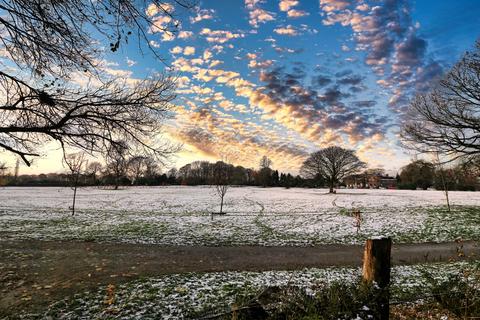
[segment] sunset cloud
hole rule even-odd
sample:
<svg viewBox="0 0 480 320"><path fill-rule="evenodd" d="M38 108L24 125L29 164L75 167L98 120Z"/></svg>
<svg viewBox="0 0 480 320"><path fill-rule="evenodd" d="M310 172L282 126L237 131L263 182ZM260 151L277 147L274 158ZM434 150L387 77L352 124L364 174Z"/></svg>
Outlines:
<svg viewBox="0 0 480 320"><path fill-rule="evenodd" d="M265 10L261 9L258 5L264 2L265 1L259 0L245 0L245 5L249 12L249 24L254 27L258 28L260 23L265 23L269 21L274 21L276 16L272 13Z"/></svg>
<svg viewBox="0 0 480 320"><path fill-rule="evenodd" d="M280 35L284 35L293 36L299 35L299 31L294 27L292 25L288 25L285 27L274 28L274 32Z"/></svg>
<svg viewBox="0 0 480 320"><path fill-rule="evenodd" d="M287 16L291 18L298 18L306 16L310 15L309 14L308 12L302 10L298 10L292 9L287 12Z"/></svg>
<svg viewBox="0 0 480 320"><path fill-rule="evenodd" d="M406 108L415 94L429 89L435 82L477 39L477 3L466 5L447 1L440 6L431 6L418 2L398 0L316 0L312 1L290 0L269 1L263 0L197 1L197 6L187 10L178 5L146 4L143 14L155 24L144 29L148 43L137 52L138 43L134 37L121 43L121 49L114 54L106 49L100 62L104 77L120 77L131 83L165 73L176 78L176 97L172 102L172 119L167 120L168 135L183 145L192 159L202 156L214 160L219 159L226 149L235 151L238 165L257 166L259 158L265 154L272 158L276 169L298 172L299 166L308 153L332 144L356 149L363 160L393 168L394 157L410 160L399 147L397 134ZM81 73L75 72L72 76L75 86L99 85ZM1 68L17 68L9 59L9 54L4 48L0 53ZM462 19L450 14L461 7Z"/></svg>
<svg viewBox="0 0 480 320"><path fill-rule="evenodd" d="M200 9L198 8L194 17L190 17L190 21L192 24L205 20L210 20L214 18L214 16L215 10L211 9Z"/></svg>
<svg viewBox="0 0 480 320"><path fill-rule="evenodd" d="M205 36L206 40L209 42L221 43L222 44L230 40L245 37L245 34L241 33L234 33L230 31L220 30L212 30L208 28L204 28L200 31L200 35Z"/></svg>

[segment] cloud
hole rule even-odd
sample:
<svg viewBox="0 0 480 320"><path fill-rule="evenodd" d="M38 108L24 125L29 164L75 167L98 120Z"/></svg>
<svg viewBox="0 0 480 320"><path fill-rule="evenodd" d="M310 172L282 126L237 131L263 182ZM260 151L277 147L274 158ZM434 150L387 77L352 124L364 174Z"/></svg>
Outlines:
<svg viewBox="0 0 480 320"><path fill-rule="evenodd" d="M159 48L160 46L161 45L157 42L153 40L150 40L149 43L149 45L155 48Z"/></svg>
<svg viewBox="0 0 480 320"><path fill-rule="evenodd" d="M190 46L186 46L184 49L183 53L187 56L195 54L195 47Z"/></svg>
<svg viewBox="0 0 480 320"><path fill-rule="evenodd" d="M394 68L407 67L405 68L415 67L421 64L423 60L425 53L427 45L426 41L416 36L415 33L411 32L407 36L404 41L398 43L395 47L395 60Z"/></svg>
<svg viewBox="0 0 480 320"><path fill-rule="evenodd" d="M318 75L313 77L312 82L313 85L321 88L331 83L332 83L332 79L329 77L325 75Z"/></svg>
<svg viewBox="0 0 480 320"><path fill-rule="evenodd" d="M308 12L301 10L292 9L287 12L287 16L290 18L298 18L302 17L310 15L309 14Z"/></svg>
<svg viewBox="0 0 480 320"><path fill-rule="evenodd" d="M353 102L353 106L354 105L361 108L370 108L374 107L377 103L376 101L372 100L363 100L361 101L357 101Z"/></svg>
<svg viewBox="0 0 480 320"><path fill-rule="evenodd" d="M274 32L280 35L295 36L299 35L299 31L294 27L292 25L288 25L285 27L274 28Z"/></svg>
<svg viewBox="0 0 480 320"><path fill-rule="evenodd" d="M297 18L309 15L309 13L305 11L301 10L291 9L296 6L300 3L296 0L281 0L279 3L279 7L280 11L287 12L287 16L290 18Z"/></svg>
<svg viewBox="0 0 480 320"><path fill-rule="evenodd" d="M182 54L188 56L195 54L195 47L189 46L185 46L187 47L183 48L179 46L176 46L171 49L170 48L170 53L175 54L173 55Z"/></svg>
<svg viewBox="0 0 480 320"><path fill-rule="evenodd" d="M190 18L190 22L193 24L197 23L204 20L209 20L214 18L215 10L211 9L201 9L197 8L196 15L197 16L191 17Z"/></svg>
<svg viewBox="0 0 480 320"><path fill-rule="evenodd" d="M183 52L183 48L179 46L177 46L175 47L171 49L170 48L170 53L175 54L179 54Z"/></svg>
<svg viewBox="0 0 480 320"><path fill-rule="evenodd" d="M269 67L273 65L273 60L265 60L263 61L251 60L248 65L249 68L253 68L264 69Z"/></svg>
<svg viewBox="0 0 480 320"><path fill-rule="evenodd" d="M258 7L258 3L259 4L264 2L260 0L245 0L245 5L247 9L249 12L249 24L255 28L258 28L260 23L266 23L266 22L275 20L275 16L273 12L269 12Z"/></svg>
<svg viewBox="0 0 480 320"><path fill-rule="evenodd" d="M249 20L250 25L254 27L258 27L260 22L261 23L266 23L266 22L275 20L273 13L264 10L259 8L255 8L255 9L250 11L249 14L250 19Z"/></svg>
<svg viewBox="0 0 480 320"><path fill-rule="evenodd" d="M126 60L128 66L131 67L137 64L137 61L130 59L127 57Z"/></svg>
<svg viewBox="0 0 480 320"><path fill-rule="evenodd" d="M259 79L265 83L263 87L259 87L250 93L250 106L259 106L264 112L264 117L273 119L287 128L298 133L304 138L319 145L324 146L334 142L339 143L343 141L342 134L346 137L350 143L356 143L374 135L384 135L386 119L375 116L368 110L364 110L365 104L355 104L352 108L343 100L350 97L349 93L345 92L337 85L322 89L324 85L331 83L331 78L318 76L310 80L313 86L317 81L322 84L321 88L304 85L308 82L302 65L300 64L288 72L283 68L276 68L272 70L262 72ZM352 76L347 79L361 78Z"/></svg>
<svg viewBox="0 0 480 320"><path fill-rule="evenodd" d="M281 0L279 3L279 9L282 11L288 11L293 7L299 4L297 0Z"/></svg>
<svg viewBox="0 0 480 320"><path fill-rule="evenodd" d="M234 33L230 31L220 30L212 30L208 28L204 28L200 31L200 35L201 35L205 36L207 41L210 42L221 43L221 44L233 39L242 38L246 37L244 33Z"/></svg>
<svg viewBox="0 0 480 320"><path fill-rule="evenodd" d="M357 75L350 75L352 76L347 76L337 80L337 84L344 85L358 85L363 81L364 77Z"/></svg>
<svg viewBox="0 0 480 320"><path fill-rule="evenodd" d="M320 5L323 11L328 12L336 11L338 10L342 10L348 7L351 3L351 1L347 0L320 0Z"/></svg>
<svg viewBox="0 0 480 320"><path fill-rule="evenodd" d="M425 77L419 73L426 69L435 70L434 78L441 70L440 64L435 61L432 65L436 68L429 68L426 57L428 42L417 35L417 26L412 21L408 2L397 0L383 0L373 7L363 4L355 4L347 1L337 0L320 0L320 6L323 12L323 24L328 25L339 23L344 26L350 26L354 34L354 38L357 44L357 50L367 51L365 62L381 78L376 82L387 88L392 88L392 94L389 103L393 110L400 112L406 108L414 89L426 90L428 86L418 84L425 81Z"/></svg>
<svg viewBox="0 0 480 320"><path fill-rule="evenodd" d="M152 3L147 6L147 8L145 12L148 17L152 17L158 14L166 13L170 14L174 12L174 7L172 4L166 3Z"/></svg>
<svg viewBox="0 0 480 320"><path fill-rule="evenodd" d="M217 109L205 107L199 108L190 103L192 107L188 109L180 107L177 112L176 122L180 129L173 131L175 138L202 154L211 158L216 159L228 152L235 153L235 164L250 167L256 167L260 157L266 154L272 159L276 167L284 168L288 170L297 170L303 160L307 155L305 149L280 136L277 131L249 121L241 121ZM224 106L232 106L232 103L221 101Z"/></svg>
<svg viewBox="0 0 480 320"><path fill-rule="evenodd" d="M189 31L180 31L178 35L178 38L181 39L187 39L192 37L193 36L193 32Z"/></svg>
<svg viewBox="0 0 480 320"><path fill-rule="evenodd" d="M257 54L251 53L247 53L246 57L250 60L248 66L249 68L258 69L265 69L273 65L274 61L273 60L269 60L259 61L259 57Z"/></svg>

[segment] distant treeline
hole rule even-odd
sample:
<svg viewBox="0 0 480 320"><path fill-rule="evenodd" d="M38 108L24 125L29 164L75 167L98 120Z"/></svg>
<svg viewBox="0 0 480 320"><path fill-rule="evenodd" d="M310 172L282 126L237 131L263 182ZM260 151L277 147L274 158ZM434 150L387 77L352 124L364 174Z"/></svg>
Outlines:
<svg viewBox="0 0 480 320"><path fill-rule="evenodd" d="M400 175L396 177L398 181L397 186L400 189L424 189L433 188L439 190L444 190L445 186L448 190L471 191L480 190L480 167L478 162L462 162L450 167L445 167L421 160L414 161L402 168Z"/></svg>
<svg viewBox="0 0 480 320"><path fill-rule="evenodd" d="M216 183L215 172L219 170L216 168L221 166L221 170L225 170L228 177L228 184L235 185L273 187L323 187L322 180L305 179L298 175L295 176L289 173L283 173L266 167L256 170L224 163L220 161L215 163L204 161L196 161L182 167L178 170L174 168L165 173L160 173L157 166L149 158L136 158L126 162L124 166L117 163L108 165L102 165L97 162L90 163L79 175L78 186L152 186L175 185L208 185ZM26 175L5 175L0 178L0 185L9 186L70 186L72 176L68 173L48 173L50 174Z"/></svg>
<svg viewBox="0 0 480 320"><path fill-rule="evenodd" d="M216 174L220 170L224 172L228 185L272 187L291 187L314 188L328 187L325 179L321 176L310 179L288 173L279 172L270 168L271 162L267 158L262 160L258 169L246 168L242 166L236 166L219 161L214 163L206 161L195 161L178 169L174 168L165 173L161 173L157 164L151 159L147 157L134 157L128 161L118 162L109 162L106 166L96 162L88 163L79 174L78 186L131 186L200 185L215 185L218 180ZM434 188L438 190L443 190L445 186L450 190L460 190L469 191L480 190L479 168L477 164L462 163L452 167L445 168L422 160L412 162L403 168L395 178L388 177L382 169L369 169L353 176L349 176L337 183L337 187L351 186L352 179L356 180L356 187L373 188L382 186L377 178L385 178L390 179L390 186L399 189L423 189ZM6 174L0 175L0 185L9 186L70 186L72 182L70 173L50 173L34 175L18 175Z"/></svg>

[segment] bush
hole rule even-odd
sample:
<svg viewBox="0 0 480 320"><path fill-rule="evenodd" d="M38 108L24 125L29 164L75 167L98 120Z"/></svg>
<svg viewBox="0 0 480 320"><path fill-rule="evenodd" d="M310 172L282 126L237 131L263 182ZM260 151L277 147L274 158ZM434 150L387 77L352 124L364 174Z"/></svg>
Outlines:
<svg viewBox="0 0 480 320"><path fill-rule="evenodd" d="M468 318L480 318L480 271L477 267L469 270L465 270L459 274L451 275L445 280L439 281L429 274L424 274L431 287L431 295L436 302L442 307L448 310L459 317Z"/></svg>
<svg viewBox="0 0 480 320"><path fill-rule="evenodd" d="M384 290L363 284L354 284L334 283L317 287L314 294L308 293L303 289L291 286L279 287L269 287L254 295L248 297L242 296L236 300L230 311L216 315L214 319L235 319L239 320L246 319L270 320L281 319L322 320L354 319L359 317L363 319L378 319L379 312L375 301L387 297L388 292Z"/></svg>
<svg viewBox="0 0 480 320"><path fill-rule="evenodd" d="M405 190L416 190L417 186L415 184L411 183L401 183L397 185L398 189Z"/></svg>

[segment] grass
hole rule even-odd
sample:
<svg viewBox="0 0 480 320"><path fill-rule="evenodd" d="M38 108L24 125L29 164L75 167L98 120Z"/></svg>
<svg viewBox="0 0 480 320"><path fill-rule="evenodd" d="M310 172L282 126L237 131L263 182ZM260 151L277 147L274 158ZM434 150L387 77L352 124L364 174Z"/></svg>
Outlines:
<svg viewBox="0 0 480 320"><path fill-rule="evenodd" d="M356 268L330 268L326 269L308 269L296 271L197 273L181 274L135 280L115 287L103 286L94 291L81 293L53 304L41 314L22 314L23 319L65 318L72 319L96 319L167 318L174 319L197 318L212 315L224 315L223 319L232 319L232 314L236 311L236 319L251 318L250 309L245 306L261 306L268 315L267 319L354 319L358 314L363 320L376 309L371 297L379 292L358 285L360 270ZM416 319L411 314L425 314L428 308L435 309L438 315L450 314L456 317L466 314L461 307L467 298L471 307L468 311L468 316L479 316L480 292L478 286L478 278L472 277L473 273L478 276L479 262L458 262L456 263L394 267L392 271L391 298L393 319ZM444 294L442 299L434 299L440 294ZM469 294L451 294L453 292Z"/></svg>
<svg viewBox="0 0 480 320"><path fill-rule="evenodd" d="M354 227L355 219L340 210L329 210L315 214L289 213L267 213L262 210L254 214L229 214L212 218L206 213L158 214L148 211L79 210L73 218L67 210L53 211L44 210L27 212L10 209L0 216L0 237L7 239L34 239L153 243L169 245L311 245L335 243L358 244L373 236L383 235L392 237L395 243L436 242L453 241L458 239L467 240L480 240L480 206L454 206L450 214L445 207L382 208L382 210L363 208L362 213L363 221L358 235Z"/></svg>

